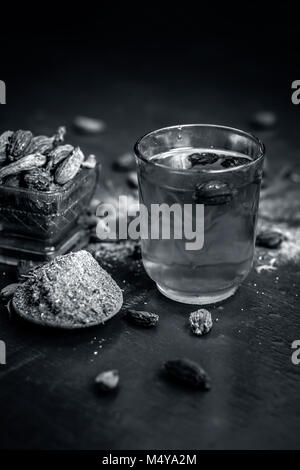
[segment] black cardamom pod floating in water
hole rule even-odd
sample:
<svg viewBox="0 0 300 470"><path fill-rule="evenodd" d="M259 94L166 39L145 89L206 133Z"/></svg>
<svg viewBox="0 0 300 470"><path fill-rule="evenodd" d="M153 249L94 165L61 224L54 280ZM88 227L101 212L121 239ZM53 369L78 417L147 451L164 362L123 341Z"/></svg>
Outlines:
<svg viewBox="0 0 300 470"><path fill-rule="evenodd" d="M190 155L189 154L188 158L192 165L203 165L212 164L216 162L219 158L219 155L212 153L194 153Z"/></svg>
<svg viewBox="0 0 300 470"><path fill-rule="evenodd" d="M247 159L245 162L245 158L239 157L231 157L227 158L224 158L222 162L221 161L221 166L224 168L230 168L243 165L248 162L247 161Z"/></svg>
<svg viewBox="0 0 300 470"><path fill-rule="evenodd" d="M217 181L210 181L206 183L201 183L196 185L194 191L193 198L196 203L200 203L210 205L216 205L230 203L236 193L236 190L232 188L225 182Z"/></svg>

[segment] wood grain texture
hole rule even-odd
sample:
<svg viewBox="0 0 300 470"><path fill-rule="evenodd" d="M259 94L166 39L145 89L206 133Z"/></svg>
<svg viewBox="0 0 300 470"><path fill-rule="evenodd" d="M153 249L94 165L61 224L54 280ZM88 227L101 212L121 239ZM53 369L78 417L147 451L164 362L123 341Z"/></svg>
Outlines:
<svg viewBox="0 0 300 470"><path fill-rule="evenodd" d="M299 448L300 420L300 368L291 363L291 342L300 338L300 265L292 260L278 266L276 271L257 273L254 269L234 297L211 309L215 327L207 337L197 338L188 332L188 315L193 308L170 301L161 295L138 263L114 265L108 270L124 291L124 306L122 311L106 325L83 331L53 331L29 324L0 308L0 337L7 343L7 366L0 366L0 448L89 449L144 449ZM181 122L213 122L248 129L250 116L259 109L270 107L278 113L279 123L275 131L260 135L267 145L270 172L275 174L283 163L296 163L300 152L298 123L300 110L290 105L288 70L279 70L274 80L273 69L266 61L257 65L256 56L241 55L237 65L235 57L225 54L221 45L207 45L197 52L198 60L190 51L179 68L178 51L166 57L155 50L141 56L140 52L128 51L126 57L114 51L113 56L98 49L66 46L67 62L64 53L55 51L39 69L26 78L26 94L11 73L9 104L0 117L1 128L29 128L36 132L51 133L58 125L71 123L77 114L103 118L108 130L99 137L71 135L69 139L88 153L95 153L101 162L104 180L113 180L118 192L126 189L125 175L111 171L112 162L119 155L131 149L136 138L151 129ZM207 393L187 391L164 380L160 372L163 361L184 356L200 362L212 379L212 390ZM130 325L122 319L126 307L150 310L161 315L158 329L145 330ZM120 374L120 390L115 396L98 396L92 384L99 371L117 368ZM293 211L287 218L287 210L278 210L285 223L298 223L293 215L299 204L299 191L294 188ZM1 286L15 280L14 270L1 268L0 273ZM51 51L51 46L44 44L45 52ZM285 193L275 196L284 201Z"/></svg>

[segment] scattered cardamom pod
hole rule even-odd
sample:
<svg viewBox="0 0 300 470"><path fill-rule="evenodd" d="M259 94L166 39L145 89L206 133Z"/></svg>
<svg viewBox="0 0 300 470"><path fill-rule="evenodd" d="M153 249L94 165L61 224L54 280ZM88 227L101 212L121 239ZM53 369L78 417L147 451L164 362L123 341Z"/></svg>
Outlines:
<svg viewBox="0 0 300 470"><path fill-rule="evenodd" d="M110 371L105 371L98 374L95 380L95 382L97 389L103 392L109 392L114 390L118 387L119 383L119 375L118 370L108 370Z"/></svg>
<svg viewBox="0 0 300 470"><path fill-rule="evenodd" d="M101 132L106 128L105 123L101 120L83 116L77 116L74 120L73 125L74 129L79 133L86 134L96 134Z"/></svg>
<svg viewBox="0 0 300 470"><path fill-rule="evenodd" d="M252 126L256 128L261 130L273 128L277 122L277 117L275 113L271 111L263 110L256 112L253 116L252 115L251 122Z"/></svg>
<svg viewBox="0 0 300 470"><path fill-rule="evenodd" d="M218 181L209 181L211 182L197 184L194 191L193 198L196 203L210 205L216 205L229 203L233 198L237 190L232 189L227 183Z"/></svg>
<svg viewBox="0 0 300 470"><path fill-rule="evenodd" d="M69 156L62 161L56 169L54 178L56 183L62 185L68 182L74 178L78 172L82 163L84 160L84 156L82 152L78 146L73 151Z"/></svg>
<svg viewBox="0 0 300 470"><path fill-rule="evenodd" d="M125 153L119 156L113 164L113 168L118 171L127 171L134 170L135 168L135 162L134 158L132 154L128 152Z"/></svg>
<svg viewBox="0 0 300 470"><path fill-rule="evenodd" d="M168 360L164 365L164 369L168 377L173 380L187 385L193 388L207 390L211 388L210 380L203 368L196 362L192 361L193 360L182 358L184 359Z"/></svg>
<svg viewBox="0 0 300 470"><path fill-rule="evenodd" d="M82 162L81 166L85 168L93 169L95 168L97 164L97 160L95 155L91 154Z"/></svg>
<svg viewBox="0 0 300 470"><path fill-rule="evenodd" d="M268 230L263 231L259 232L256 238L256 246L258 246L270 249L274 249L279 248L281 244L286 238L282 233L274 231Z"/></svg>
<svg viewBox="0 0 300 470"><path fill-rule="evenodd" d="M7 147L9 143L10 139L13 134L13 131L7 130L9 131L6 131L0 135L0 164L4 162L7 158Z"/></svg>
<svg viewBox="0 0 300 470"><path fill-rule="evenodd" d="M282 177L285 179L287 179L294 183L300 183L300 170L299 166L295 166L297 167L287 167L283 172Z"/></svg>
<svg viewBox="0 0 300 470"><path fill-rule="evenodd" d="M28 171L38 167L42 166L46 163L47 157L41 154L37 153L37 154L28 155L21 158L0 169L0 182L8 176L17 174L24 171Z"/></svg>
<svg viewBox="0 0 300 470"><path fill-rule="evenodd" d="M26 151L30 144L33 137L33 135L31 131L20 130L16 131L15 131L11 137L7 148L8 158L11 162L22 157L25 155Z"/></svg>
<svg viewBox="0 0 300 470"><path fill-rule="evenodd" d="M16 290L20 285L20 283L12 283L3 288L0 292L0 299L3 303L6 302L12 298Z"/></svg>
<svg viewBox="0 0 300 470"><path fill-rule="evenodd" d="M134 310L131 309L127 311L127 313L126 318L130 321L140 326L147 327L156 327L159 322L159 315L150 312Z"/></svg>
<svg viewBox="0 0 300 470"><path fill-rule="evenodd" d="M213 325L211 313L207 310L205 309L199 309L199 310L192 312L189 317L189 322L191 330L195 335L200 336L207 334L212 328Z"/></svg>

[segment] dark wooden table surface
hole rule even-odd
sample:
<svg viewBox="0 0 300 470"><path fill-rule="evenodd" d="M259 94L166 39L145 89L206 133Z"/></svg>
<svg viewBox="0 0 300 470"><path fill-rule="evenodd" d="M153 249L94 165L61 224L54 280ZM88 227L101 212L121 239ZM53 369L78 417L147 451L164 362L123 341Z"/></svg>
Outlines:
<svg viewBox="0 0 300 470"><path fill-rule="evenodd" d="M124 291L124 309L107 325L81 331L62 332L36 327L8 314L4 307L0 312L0 338L7 343L7 366L0 366L0 448L69 449L138 449L300 448L300 367L291 363L291 343L300 337L300 282L299 243L300 217L298 185L294 183L262 203L266 223L290 230L294 245L283 253L275 252L276 270L258 272L254 269L233 298L211 309L215 324L210 335L200 339L190 334L187 327L187 316L194 308L170 301L161 296L138 262L114 263L109 270ZM217 47L203 39L203 46L196 51L182 48L164 53L158 47L145 50L143 54L128 46L126 54L81 44L52 49L52 43L45 43L37 52L43 51L48 60L40 60L38 68L29 66L27 57L20 58L17 69L22 70L21 80L15 69L5 71L8 90L8 104L0 109L0 128L29 128L38 133L51 133L58 125L65 124L69 127L76 115L100 117L107 123L107 130L98 137L83 137L70 133L70 140L79 144L87 152L96 153L102 163L104 179L112 179L118 191L125 190L124 175L113 172L111 166L117 156L131 149L136 138L151 129L178 123L204 122L217 123L248 129L251 115L259 109L272 109L279 118L274 131L259 134L266 144L271 175L276 175L282 166L291 163L296 164L300 156L299 125L300 107L292 106L290 84L295 79L292 59L290 66L277 59L278 50L264 51L263 59L246 50L236 56L219 42ZM209 393L186 391L164 380L160 374L162 362L182 355L201 362L213 380ZM121 318L128 305L155 311L162 317L159 328L147 331L129 325ZM119 392L112 396L98 396L93 387L94 377L100 370L118 368L122 379ZM15 279L14 269L1 266L0 283L4 286ZM29 60L35 56L32 48ZM256 256L256 264L262 264ZM6 64L10 63L7 52Z"/></svg>

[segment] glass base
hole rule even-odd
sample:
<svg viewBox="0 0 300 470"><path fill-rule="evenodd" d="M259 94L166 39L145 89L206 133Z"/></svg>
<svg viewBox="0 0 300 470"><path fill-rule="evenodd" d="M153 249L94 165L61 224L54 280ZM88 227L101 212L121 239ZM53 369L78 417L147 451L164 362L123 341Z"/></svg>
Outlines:
<svg viewBox="0 0 300 470"><path fill-rule="evenodd" d="M230 289L220 291L213 293L213 292L205 295L201 295L197 296L176 291L169 289L163 287L156 283L158 289L162 294L171 299L181 303L190 304L206 305L220 302L226 299L235 294L236 290L237 290L238 286L231 287Z"/></svg>

